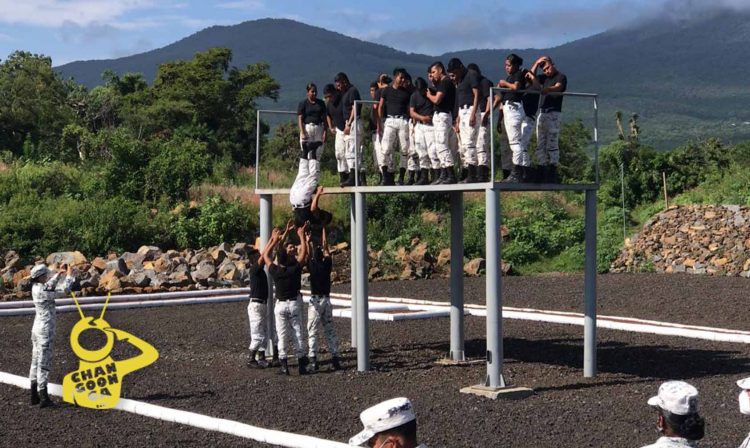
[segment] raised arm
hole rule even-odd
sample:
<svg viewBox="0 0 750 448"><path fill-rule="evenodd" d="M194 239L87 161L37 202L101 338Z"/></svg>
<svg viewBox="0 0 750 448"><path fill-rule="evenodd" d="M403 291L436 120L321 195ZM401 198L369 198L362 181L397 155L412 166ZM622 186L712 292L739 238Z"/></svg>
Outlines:
<svg viewBox="0 0 750 448"><path fill-rule="evenodd" d="M327 234L326 228L324 225L322 228L322 232L321 243L324 257L328 257L330 256L329 247L328 249Z"/></svg>
<svg viewBox="0 0 750 448"><path fill-rule="evenodd" d="M266 266L272 266L273 262L270 255L275 246L278 244L280 232L278 228L274 228L272 232L271 238L264 249L262 255L262 259Z"/></svg>
<svg viewBox="0 0 750 448"><path fill-rule="evenodd" d="M310 211L314 213L318 210L318 203L321 195L322 196L324 192L323 186L319 185L318 185L314 196L312 200Z"/></svg>
<svg viewBox="0 0 750 448"><path fill-rule="evenodd" d="M297 228L297 234L299 238L300 242L300 249L297 258L298 263L302 264L306 261L307 257L308 248L307 239L306 233L309 225L309 220L301 227Z"/></svg>
<svg viewBox="0 0 750 448"><path fill-rule="evenodd" d="M281 235L280 241L283 243L287 241L288 235L291 230L295 228L293 220L289 220L286 226L282 236Z"/></svg>

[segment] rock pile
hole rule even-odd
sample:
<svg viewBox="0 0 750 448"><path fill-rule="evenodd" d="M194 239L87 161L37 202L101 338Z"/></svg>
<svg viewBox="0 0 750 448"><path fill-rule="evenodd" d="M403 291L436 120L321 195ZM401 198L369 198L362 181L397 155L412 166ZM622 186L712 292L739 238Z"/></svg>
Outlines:
<svg viewBox="0 0 750 448"><path fill-rule="evenodd" d="M611 267L611 272L630 272L653 271L667 273L683 273L750 277L750 208L736 205L714 206L674 206L648 221L641 232L629 242Z"/></svg>

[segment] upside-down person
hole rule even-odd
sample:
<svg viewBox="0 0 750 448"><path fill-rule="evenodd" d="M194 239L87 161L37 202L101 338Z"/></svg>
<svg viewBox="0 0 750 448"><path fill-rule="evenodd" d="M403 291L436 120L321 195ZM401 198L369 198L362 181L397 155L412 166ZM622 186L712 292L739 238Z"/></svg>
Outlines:
<svg viewBox="0 0 750 448"><path fill-rule="evenodd" d="M307 374L308 359L304 353L305 343L301 315L297 299L300 293L302 267L306 259L308 246L305 233L307 229L307 223L303 226L297 228L297 234L301 242L299 251L293 242L284 242L279 229L274 229L269 243L270 249L263 252L264 261L269 267L269 271L274 282L276 301L274 312L278 343L279 360L282 374L289 375L287 356L287 336L292 336L294 351L298 361L299 375ZM278 262L274 263L269 253L281 242L277 256ZM285 234L295 226L290 222L287 226Z"/></svg>
<svg viewBox="0 0 750 448"><path fill-rule="evenodd" d="M319 188L318 181L319 161L316 159L301 157L299 161L298 173L293 184L290 189L289 199L294 211L295 223L299 228L308 221L315 226L326 225L331 221L331 215L329 212L322 210L318 207L318 200L323 190Z"/></svg>

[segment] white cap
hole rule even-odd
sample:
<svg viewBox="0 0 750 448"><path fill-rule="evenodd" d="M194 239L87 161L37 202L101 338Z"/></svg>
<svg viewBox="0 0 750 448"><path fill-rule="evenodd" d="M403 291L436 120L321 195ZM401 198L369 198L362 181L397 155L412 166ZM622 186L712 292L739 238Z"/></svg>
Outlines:
<svg viewBox="0 0 750 448"><path fill-rule="evenodd" d="M656 406L673 414L680 415L686 415L698 413L698 391L694 386L682 381L669 381L662 384L659 388L658 395L650 398L647 403L652 406Z"/></svg>
<svg viewBox="0 0 750 448"><path fill-rule="evenodd" d="M48 267L44 264L37 264L31 269L29 278L34 279L36 279L45 275L49 273L50 271Z"/></svg>
<svg viewBox="0 0 750 448"><path fill-rule="evenodd" d="M382 402L361 412L360 417L364 427L362 431L349 440L349 445L359 446L368 441L377 434L397 427L412 421L416 419L412 404L408 398L399 397Z"/></svg>
<svg viewBox="0 0 750 448"><path fill-rule="evenodd" d="M750 377L749 377L737 381L737 385L741 388L745 390L750 390Z"/></svg>

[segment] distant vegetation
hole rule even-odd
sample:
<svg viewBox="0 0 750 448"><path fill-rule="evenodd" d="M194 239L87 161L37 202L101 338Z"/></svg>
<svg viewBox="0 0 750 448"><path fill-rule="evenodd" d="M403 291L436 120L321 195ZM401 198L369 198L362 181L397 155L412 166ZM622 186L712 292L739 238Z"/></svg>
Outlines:
<svg viewBox="0 0 750 448"><path fill-rule="evenodd" d="M258 225L257 208L252 199L257 101L277 98L280 87L262 63L233 68L231 51L213 48L188 60L161 64L151 85L140 74L104 72L104 83L90 90L54 74L49 58L19 51L0 63L0 250L15 249L28 258L55 251L77 249L91 256L134 249L143 244L155 244L164 249L207 246L226 241L253 240ZM663 172L671 201L750 204L750 142L727 146L716 140L689 140L671 152L659 151L640 142L652 130L646 125L644 130L603 147L599 153L601 188L599 192L599 269L605 272L623 244L623 228L628 235L649 216L663 208ZM502 255L520 273L581 270L583 265L583 196L575 193L509 193L502 196L503 224L509 229ZM444 195L370 195L369 243L375 249L395 250L410 245L414 237L426 242L434 253L449 245L448 200ZM296 165L297 133L294 125L282 124L272 131L262 123L263 170L260 177L263 184L290 185ZM590 134L582 121L565 123L561 137L563 179L568 182L589 182L594 177ZM467 195L465 207L465 256L484 255L484 203L481 195ZM333 239L348 239L348 198L325 196L323 205L334 212ZM324 161L323 185L335 184L332 139L328 139ZM281 224L291 213L285 202L275 208L274 222ZM421 213L431 211L438 221L426 222Z"/></svg>

